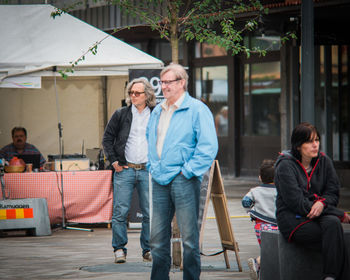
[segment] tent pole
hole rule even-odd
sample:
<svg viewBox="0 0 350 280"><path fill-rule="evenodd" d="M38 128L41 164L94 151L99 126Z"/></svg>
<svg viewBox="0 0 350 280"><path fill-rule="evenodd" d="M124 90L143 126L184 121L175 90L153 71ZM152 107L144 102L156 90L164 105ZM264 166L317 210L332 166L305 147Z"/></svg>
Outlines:
<svg viewBox="0 0 350 280"><path fill-rule="evenodd" d="M63 167L62 163L63 155L63 142L62 131L62 127L60 119L60 112L58 96L57 90L56 79L56 70L57 70L56 66L53 67L54 81L54 85L56 100L56 106L58 123L59 141L59 150L60 170L60 180L61 190L60 188L62 207L62 229L68 229L77 230L88 231L92 232L93 230L92 229L88 229L72 227L68 227L66 226L65 215L64 196L63 175Z"/></svg>

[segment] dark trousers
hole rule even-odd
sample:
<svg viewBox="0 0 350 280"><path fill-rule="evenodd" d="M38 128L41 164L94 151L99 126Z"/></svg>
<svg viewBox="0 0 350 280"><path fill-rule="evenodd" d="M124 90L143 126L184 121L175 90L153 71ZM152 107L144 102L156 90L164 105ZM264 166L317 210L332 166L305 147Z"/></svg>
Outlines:
<svg viewBox="0 0 350 280"><path fill-rule="evenodd" d="M333 277L338 280L349 280L350 268L348 255L344 239L344 235L342 225L338 217L331 215L326 215L315 219L299 227L293 235L292 241L302 245L311 249L319 250L322 252L323 264L323 274L324 278L328 276Z"/></svg>

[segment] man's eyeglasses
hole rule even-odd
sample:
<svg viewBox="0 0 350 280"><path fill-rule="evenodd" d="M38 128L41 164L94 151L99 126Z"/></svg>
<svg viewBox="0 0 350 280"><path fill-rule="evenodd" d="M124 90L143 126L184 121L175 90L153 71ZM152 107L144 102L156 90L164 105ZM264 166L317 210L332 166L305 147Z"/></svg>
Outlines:
<svg viewBox="0 0 350 280"><path fill-rule="evenodd" d="M134 96L138 97L145 92L131 91L129 91L128 95L129 93L129 96L135 95Z"/></svg>
<svg viewBox="0 0 350 280"><path fill-rule="evenodd" d="M169 80L159 81L159 84L162 85L168 85L172 83L183 79L179 78L178 78L174 80Z"/></svg>

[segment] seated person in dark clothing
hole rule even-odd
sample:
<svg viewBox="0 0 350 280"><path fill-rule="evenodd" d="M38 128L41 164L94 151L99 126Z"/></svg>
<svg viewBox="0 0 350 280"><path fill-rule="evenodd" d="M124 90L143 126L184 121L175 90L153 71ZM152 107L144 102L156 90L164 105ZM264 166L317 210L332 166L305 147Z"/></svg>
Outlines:
<svg viewBox="0 0 350 280"><path fill-rule="evenodd" d="M345 212L337 208L340 184L331 158L320 151L320 136L315 126L305 122L294 127L291 138L291 150L282 152L275 163L275 184L277 188L276 214L279 230L288 242L296 243L309 249L321 250L323 262L323 280L348 280L350 273L349 261L344 239L344 234L341 222L350 223L350 216Z"/></svg>
<svg viewBox="0 0 350 280"><path fill-rule="evenodd" d="M6 161L10 161L14 156L18 156L24 154L29 155L36 154L40 154L40 167L44 167L43 166L46 161L38 149L33 145L26 142L27 138L27 132L25 128L21 127L14 127L12 130L12 137L13 143L7 145L3 147L0 151L0 158L5 158Z"/></svg>

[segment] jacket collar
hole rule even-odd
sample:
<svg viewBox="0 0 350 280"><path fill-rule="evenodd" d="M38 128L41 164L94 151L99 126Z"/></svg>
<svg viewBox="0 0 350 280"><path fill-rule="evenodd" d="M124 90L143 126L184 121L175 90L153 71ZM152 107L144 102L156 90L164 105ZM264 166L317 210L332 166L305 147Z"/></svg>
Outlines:
<svg viewBox="0 0 350 280"><path fill-rule="evenodd" d="M188 92L186 90L184 99L180 106L176 111L181 110L185 110L189 108L191 102L191 98ZM161 113L162 109L162 108L161 104L158 104L157 108L158 109L154 112L159 115Z"/></svg>
<svg viewBox="0 0 350 280"><path fill-rule="evenodd" d="M275 166L275 167L279 164L281 160L288 159L289 159L293 160L297 162L300 161L292 155L291 150L285 150L281 152L280 153L280 154L276 161ZM326 154L320 151L319 151L318 155L314 158L312 159L311 164L313 167L319 158L326 156L324 155Z"/></svg>
<svg viewBox="0 0 350 280"><path fill-rule="evenodd" d="M180 106L177 110L181 110L188 109L190 104L191 98L188 92L186 90L184 99Z"/></svg>

